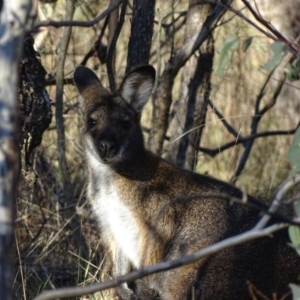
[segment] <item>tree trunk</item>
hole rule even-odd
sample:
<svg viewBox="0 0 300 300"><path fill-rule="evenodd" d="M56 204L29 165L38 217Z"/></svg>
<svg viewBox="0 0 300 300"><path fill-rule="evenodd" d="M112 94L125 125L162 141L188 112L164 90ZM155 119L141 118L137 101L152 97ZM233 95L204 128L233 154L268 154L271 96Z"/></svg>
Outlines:
<svg viewBox="0 0 300 300"><path fill-rule="evenodd" d="M190 169L194 169L197 153L197 147L200 141L203 129L207 107L207 98L209 94L210 84L210 77L212 69L213 57L213 46L211 33L209 34L197 54L195 53L184 66L182 74L181 87L181 93L179 101L176 106L176 110L173 121L171 131L171 136L168 154L168 159L180 166L184 166ZM189 6L187 18L186 33L185 38L187 42L192 37L194 33L200 30L202 25L212 9L211 5L198 0L191 0Z"/></svg>
<svg viewBox="0 0 300 300"><path fill-rule="evenodd" d="M29 15L32 5L31 0L16 0L12 1L6 1L1 14L0 35L0 63L1 67L0 80L0 173L0 291L2 299L12 300L12 290L13 278L11 254L13 240L14 208L19 169L18 125L17 102L18 69L23 47L23 42L25 31L30 28L27 27Z"/></svg>
<svg viewBox="0 0 300 300"><path fill-rule="evenodd" d="M152 122L152 126L148 142L149 148L158 155L161 155L163 148L164 141L169 125L169 113L172 102L172 91L175 78L181 68L199 48L211 33L212 28L223 15L226 10L225 7L217 5L212 12L206 19L200 31L195 33L181 48L175 55L171 57L160 79L157 91L158 98L156 102L156 112L153 113ZM233 0L225 0L224 4L230 4Z"/></svg>
<svg viewBox="0 0 300 300"><path fill-rule="evenodd" d="M206 115L209 96L210 98L211 84L211 76L213 67L214 49L214 44L212 35L210 35L206 41L206 52L205 49L198 59L198 63L194 78L192 79L191 84L195 88L191 90L191 94L189 98L188 108L185 128L184 129L184 133L192 130L190 134L183 138L180 144L177 157L177 163L185 161L185 167L191 170L195 170L197 165L198 159L199 146L205 125ZM189 112L190 110L194 110L194 118ZM190 143L184 143L185 137L189 142Z"/></svg>
<svg viewBox="0 0 300 300"><path fill-rule="evenodd" d="M20 149L23 149L22 154L22 169L26 170L30 169L31 163L31 154L33 149L41 143L43 134L50 124L52 115L49 96L45 88L45 78L46 72L35 54L37 54L33 47L34 41L33 37L29 35L25 38L23 52L23 56L20 65L19 91L20 113L20 125L21 129L20 136Z"/></svg>
<svg viewBox="0 0 300 300"><path fill-rule="evenodd" d="M150 55L152 37L153 33L154 16L155 6L155 0L133 0L133 12L132 21L131 34L129 42L128 51L126 73L139 66L143 65L148 64Z"/></svg>

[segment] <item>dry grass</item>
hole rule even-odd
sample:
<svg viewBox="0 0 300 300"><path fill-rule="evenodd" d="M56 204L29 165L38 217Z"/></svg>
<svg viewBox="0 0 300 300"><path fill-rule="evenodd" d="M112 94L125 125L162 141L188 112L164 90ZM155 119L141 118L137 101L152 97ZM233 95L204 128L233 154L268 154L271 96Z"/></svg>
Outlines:
<svg viewBox="0 0 300 300"><path fill-rule="evenodd" d="M110 276L103 267L106 260L100 245L100 236L84 196L85 175L80 138L80 129L82 125L81 114L75 90L73 86L65 86L65 115L67 158L72 181L73 198L71 203L65 200L61 184L56 143L55 119L45 134L42 144L35 152L35 172L38 176L37 182L34 188L28 186L25 180L21 180L17 209L16 236L16 275L14 287L16 299L30 299L44 289L90 283ZM255 36L253 43L245 54L241 49L233 54L224 78L213 75L211 98L217 108L237 131L244 135L250 132L250 124L254 110L253 105L267 75L258 68L270 58L270 41L237 17L227 14L225 18L232 20L216 29L215 35L216 50L218 49L229 35L237 34L241 39L248 36ZM249 192L267 199L274 189L287 175L289 167L285 157L293 137L285 136L256 139L252 152L245 169L237 184ZM242 145L238 145L212 158L200 153L197 171L228 181L233 174L243 150ZM103 23L90 28L74 28L66 62L65 76L70 78L75 67L92 45ZM280 97L277 104L262 120L259 131L286 129L294 128L298 121L297 103L293 100L288 100L289 106L285 105L286 97ZM57 50L61 35L61 29L51 29L38 37L43 65L50 74L55 74ZM220 122L213 111L208 110L207 121L202 143L202 147L215 148L233 139ZM130 16L128 15L117 45L116 58L117 79L120 83L125 69L127 44L130 33ZM84 20L92 17L105 8L108 1L85 1L76 9L75 18ZM158 29L155 25L151 63L155 66L160 62L162 71L170 51L170 43L165 46L157 44ZM59 20L64 14L64 1L58 1L57 6L41 5L40 15L48 18L53 17ZM88 61L88 66L94 69L107 87L106 67L95 57ZM170 4L163 1L157 1L160 17L170 13ZM146 127L150 127L151 103L149 103L143 117L143 122ZM184 27L176 34L175 45L179 49L183 42ZM173 90L174 99L178 98L180 86L180 73ZM103 293L87 299L110 299L109 294ZM179 12L187 9L187 4L181 1L175 10ZM277 82L273 80L265 97L267 99ZM155 52L161 46L162 60L158 62ZM55 99L55 86L51 86L48 90L51 98ZM219 55L216 51L215 64L217 64ZM161 39L165 38L163 29ZM102 43L107 42L106 35Z"/></svg>

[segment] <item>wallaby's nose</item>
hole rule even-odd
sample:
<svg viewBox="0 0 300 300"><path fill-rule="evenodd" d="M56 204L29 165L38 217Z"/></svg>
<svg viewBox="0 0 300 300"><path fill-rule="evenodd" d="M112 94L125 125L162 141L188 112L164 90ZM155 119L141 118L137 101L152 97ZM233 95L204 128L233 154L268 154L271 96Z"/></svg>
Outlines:
<svg viewBox="0 0 300 300"><path fill-rule="evenodd" d="M108 159L114 156L115 148L116 150L115 144L114 142L108 141L102 141L99 143L99 147L100 157L103 159Z"/></svg>

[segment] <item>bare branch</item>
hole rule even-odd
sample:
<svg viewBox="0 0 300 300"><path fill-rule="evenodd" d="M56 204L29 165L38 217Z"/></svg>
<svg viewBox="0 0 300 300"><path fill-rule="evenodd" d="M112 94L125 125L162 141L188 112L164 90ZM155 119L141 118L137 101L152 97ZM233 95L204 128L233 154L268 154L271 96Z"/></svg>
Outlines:
<svg viewBox="0 0 300 300"><path fill-rule="evenodd" d="M278 187L273 198L273 202L271 207L269 208L268 212L270 213L274 213L278 209L282 202L282 200L285 194L294 186L300 182L300 176L299 174L295 174L291 176ZM270 215L266 214L265 214L255 227L255 231L265 227L270 219Z"/></svg>
<svg viewBox="0 0 300 300"><path fill-rule="evenodd" d="M227 4L221 3L220 1L210 0L206 0L207 2L226 7L226 9L232 12L244 20L259 31L269 38L275 41L279 40L289 45L290 49L294 56L296 56L299 51L295 46L296 46L285 38L281 33L276 30L272 24L266 21L260 16L256 13L247 0L242 0L242 1L250 11L259 23L265 26L271 33L270 33L266 31L262 28L260 27L254 22L245 16L242 12L235 9L229 5Z"/></svg>
<svg viewBox="0 0 300 300"><path fill-rule="evenodd" d="M85 22L86 21L74 21L70 20L66 21L56 21L50 20L39 22L34 26L33 30L36 30L41 27L46 27L50 26L57 27L68 27L72 26L85 27L90 27L96 24L106 17L108 15L114 10L118 8L118 6L124 1L122 0L116 0L118 1L112 3L109 7L95 18L93 20Z"/></svg>
<svg viewBox="0 0 300 300"><path fill-rule="evenodd" d="M214 157L224 151L238 144L246 142L250 140L253 140L257 138L270 136L279 135L290 135L295 133L298 128L298 124L297 127L293 129L284 131L284 130L273 131L269 131L253 134L246 136L239 136L237 139L227 143L220 147L212 149L205 148L203 147L199 147L199 150L204 153L209 155L212 157Z"/></svg>
<svg viewBox="0 0 300 300"><path fill-rule="evenodd" d="M239 133L229 124L222 114L215 106L209 98L208 100L208 104L213 110L219 119L223 124L228 131L229 132L235 137L237 138L239 137Z"/></svg>
<svg viewBox="0 0 300 300"><path fill-rule="evenodd" d="M114 55L117 41L124 23L126 11L127 6L128 2L127 0L124 0L121 11L120 18L110 44L109 43L109 48L107 56L107 70L110 86L111 92L115 92L116 88L115 76L114 59Z"/></svg>
<svg viewBox="0 0 300 300"><path fill-rule="evenodd" d="M63 79L63 84L66 85L74 85L73 78L67 78ZM46 86L56 85L56 78L51 78L47 80L46 81Z"/></svg>
<svg viewBox="0 0 300 300"><path fill-rule="evenodd" d="M55 114L57 134L57 145L59 164L62 175L63 183L64 187L64 191L68 200L71 198L70 194L71 192L69 187L70 183L70 177L66 158L65 139L65 131L63 113L63 92L64 86L63 82L64 76L64 70L66 55L72 31L72 27L64 27L63 30L63 34L59 49L59 53L58 57L56 77L56 107ZM73 1L68 1L66 9L66 18L71 19L75 10L75 6Z"/></svg>
<svg viewBox="0 0 300 300"><path fill-rule="evenodd" d="M292 52L295 56L299 52L298 49L295 49L293 44L292 44L278 31L275 28L271 23L267 21L258 14L255 11L247 0L242 0L242 1L255 18L258 22L264 26L271 32L281 41L285 43L290 46L291 53Z"/></svg>
<svg viewBox="0 0 300 300"><path fill-rule="evenodd" d="M108 25L109 16L108 15L105 19L104 23L101 29L100 35L99 36L94 44L85 56L79 65L86 65L87 62L89 58L93 56L95 52L100 50L101 47L105 48L105 47L101 42L104 35L106 29ZM104 63L102 61L100 62ZM101 61L101 58L98 59L100 59ZM98 56L99 57L99 53ZM72 80L73 82L73 79Z"/></svg>
<svg viewBox="0 0 300 300"><path fill-rule="evenodd" d="M252 119L251 128L251 134L256 134L257 132L259 123L265 113L274 106L281 91L284 84L285 78L286 77L285 72L282 73L281 78L269 102L260 110L260 104L262 99L265 94L266 87L269 82L271 77L275 70L274 68L270 73L265 82L262 88L260 93L257 97L255 108L255 113ZM247 161L251 152L254 143L254 139L250 139L252 140L247 141L245 145L245 149L240 160L234 175L230 181L234 184L242 172L245 167Z"/></svg>

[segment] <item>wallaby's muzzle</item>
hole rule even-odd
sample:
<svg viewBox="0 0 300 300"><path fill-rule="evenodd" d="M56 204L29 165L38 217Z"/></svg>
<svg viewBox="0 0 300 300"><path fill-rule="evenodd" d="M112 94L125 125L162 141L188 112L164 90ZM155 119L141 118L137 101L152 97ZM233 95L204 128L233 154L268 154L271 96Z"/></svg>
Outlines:
<svg viewBox="0 0 300 300"><path fill-rule="evenodd" d="M116 144L112 141L111 141L104 140L99 142L98 150L99 154L100 157L103 162L108 163L118 154L117 151Z"/></svg>

